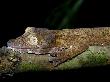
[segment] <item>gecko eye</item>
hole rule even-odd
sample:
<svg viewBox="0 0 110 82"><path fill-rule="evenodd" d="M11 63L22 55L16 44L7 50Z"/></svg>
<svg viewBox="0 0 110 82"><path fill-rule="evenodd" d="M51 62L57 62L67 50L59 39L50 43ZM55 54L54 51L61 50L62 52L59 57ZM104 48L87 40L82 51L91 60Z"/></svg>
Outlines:
<svg viewBox="0 0 110 82"><path fill-rule="evenodd" d="M32 45L38 45L38 41L37 37L32 36L28 36L29 40L28 43Z"/></svg>
<svg viewBox="0 0 110 82"><path fill-rule="evenodd" d="M31 43L35 44L39 43L38 42L37 38L32 36L30 39Z"/></svg>

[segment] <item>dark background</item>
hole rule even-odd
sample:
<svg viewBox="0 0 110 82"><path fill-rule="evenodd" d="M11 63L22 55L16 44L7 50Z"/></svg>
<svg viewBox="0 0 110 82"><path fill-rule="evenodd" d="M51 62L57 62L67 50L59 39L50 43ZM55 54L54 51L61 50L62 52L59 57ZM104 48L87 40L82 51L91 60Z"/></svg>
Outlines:
<svg viewBox="0 0 110 82"><path fill-rule="evenodd" d="M25 29L27 26L31 26L43 28L45 27L51 29L57 29L57 27L55 28L48 24L44 24L44 23L46 19L54 8L55 8L64 2L66 0L37 0L33 2L32 1L30 2L26 1L22 2L2 2L0 4L1 4L0 11L0 46L6 45L6 42L10 39L15 38L23 34ZM81 6L79 11L78 12L73 26L78 28L85 27L95 27L110 26L110 15L109 11L110 9L109 0L84 0L83 4ZM78 78L80 75L80 77L84 76L86 80L88 75L91 80L93 76L94 77L100 76L102 78L107 75L106 73L110 74L109 69L109 65L108 67L104 67L87 69L78 70L73 72L74 71L68 72L66 70L66 74L60 72L59 76L56 72L50 74L48 78L51 76L51 78L55 79L56 76L54 75L57 75L57 78L61 78L62 79L68 77L73 78L73 76ZM35 76L29 76L32 74L28 74L29 75L26 77L24 77L25 76L27 75L27 73L23 76L25 79L27 79L27 77L33 78L33 77L37 78ZM39 74L43 74L43 78L44 77L45 77L47 73L37 73ZM42 75L37 75L38 77L42 77ZM18 73L18 77L19 77L23 74L19 75ZM85 76L82 74L86 74Z"/></svg>
<svg viewBox="0 0 110 82"><path fill-rule="evenodd" d="M46 19L51 13L54 9L65 2L67 0L37 0L28 2L30 1L19 2L15 1L11 2L1 2L1 4L0 11L1 9L0 16L0 21L1 19L0 26L0 45L6 45L6 43L9 39L14 38L24 33L24 31L27 26L31 26L43 28L44 27L54 29L58 29L57 27L55 28L55 27L48 24L44 24L44 23ZM109 26L110 21L110 17L109 8L110 8L109 1L105 0L84 0L84 1L77 13L73 28L74 27L90 27L105 26Z"/></svg>
<svg viewBox="0 0 110 82"><path fill-rule="evenodd" d="M65 1L67 0L36 0L37 1L32 2L34 1L28 2L30 1L18 2L1 2L1 8L0 6L1 11L0 18L1 22L0 23L0 40L0 45L2 45L8 40L11 38L14 38L22 34L27 26L42 27L42 28L44 27L54 29L58 29L53 27L45 24L44 23L47 17L48 16L49 16L53 9L62 4ZM98 1L100 0L84 0L83 4L81 6L79 11L78 11L74 25L74 27L86 27L103 26L109 26L110 16L109 10L110 6L109 5L109 1L104 0Z"/></svg>

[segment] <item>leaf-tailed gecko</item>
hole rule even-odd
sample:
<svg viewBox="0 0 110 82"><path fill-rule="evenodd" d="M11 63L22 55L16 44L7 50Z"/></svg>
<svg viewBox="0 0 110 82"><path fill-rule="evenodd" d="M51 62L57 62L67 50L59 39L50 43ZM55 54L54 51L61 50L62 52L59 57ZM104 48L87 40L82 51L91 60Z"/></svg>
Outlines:
<svg viewBox="0 0 110 82"><path fill-rule="evenodd" d="M91 28L85 28L71 29L53 30L49 30L45 28L39 28L31 27L27 27L24 34L19 37L15 39L10 40L7 42L8 48L9 48L22 52L34 53L40 55L44 55L49 54L49 60L52 65L52 66L56 66L66 61L75 57L89 48L89 46L95 45L102 46L110 45L110 29L109 27Z"/></svg>

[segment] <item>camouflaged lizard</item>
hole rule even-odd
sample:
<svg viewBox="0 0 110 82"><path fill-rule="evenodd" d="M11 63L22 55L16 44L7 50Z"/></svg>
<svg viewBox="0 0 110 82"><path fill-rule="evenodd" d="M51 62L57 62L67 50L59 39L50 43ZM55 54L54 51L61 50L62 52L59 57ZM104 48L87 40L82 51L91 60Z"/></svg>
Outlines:
<svg viewBox="0 0 110 82"><path fill-rule="evenodd" d="M41 28L27 27L24 34L21 36L15 39L9 40L7 43L8 48L14 49L16 51L20 51L22 53L24 52L33 53L37 55L44 55L48 54L49 56L49 62L50 62L52 66L56 66L66 61L75 57L89 48L89 46L96 45L101 46L105 46L110 45L110 29L109 27L91 28L85 28L71 29L53 30L49 30L45 28Z"/></svg>

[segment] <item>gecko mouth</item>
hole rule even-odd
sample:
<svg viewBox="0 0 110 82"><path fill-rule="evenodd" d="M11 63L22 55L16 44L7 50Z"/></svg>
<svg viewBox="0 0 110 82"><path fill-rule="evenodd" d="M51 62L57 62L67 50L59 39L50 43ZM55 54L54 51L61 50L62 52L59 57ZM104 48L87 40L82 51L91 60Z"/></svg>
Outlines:
<svg viewBox="0 0 110 82"><path fill-rule="evenodd" d="M18 47L12 46L14 47L10 46L10 48L8 45L7 49L11 49L11 50L20 52L21 53L25 53L38 55L45 55L52 54L50 52L46 52L45 49L41 48L43 49L39 48L31 48L27 47L29 48L25 47Z"/></svg>
<svg viewBox="0 0 110 82"><path fill-rule="evenodd" d="M35 48L23 47L18 46L20 47L13 46L11 46L6 48L11 49L14 51L19 51L20 53L24 53L25 52L30 54L41 55L45 55L50 54L50 56L55 57L56 57L55 53L58 53L65 50L65 49L69 49L67 48L63 48L65 47L61 48L55 47L50 49L46 48L47 49L43 48L41 48L37 47L39 48ZM47 50L47 51L46 52L46 50ZM51 56L51 54L52 54L52 55Z"/></svg>

